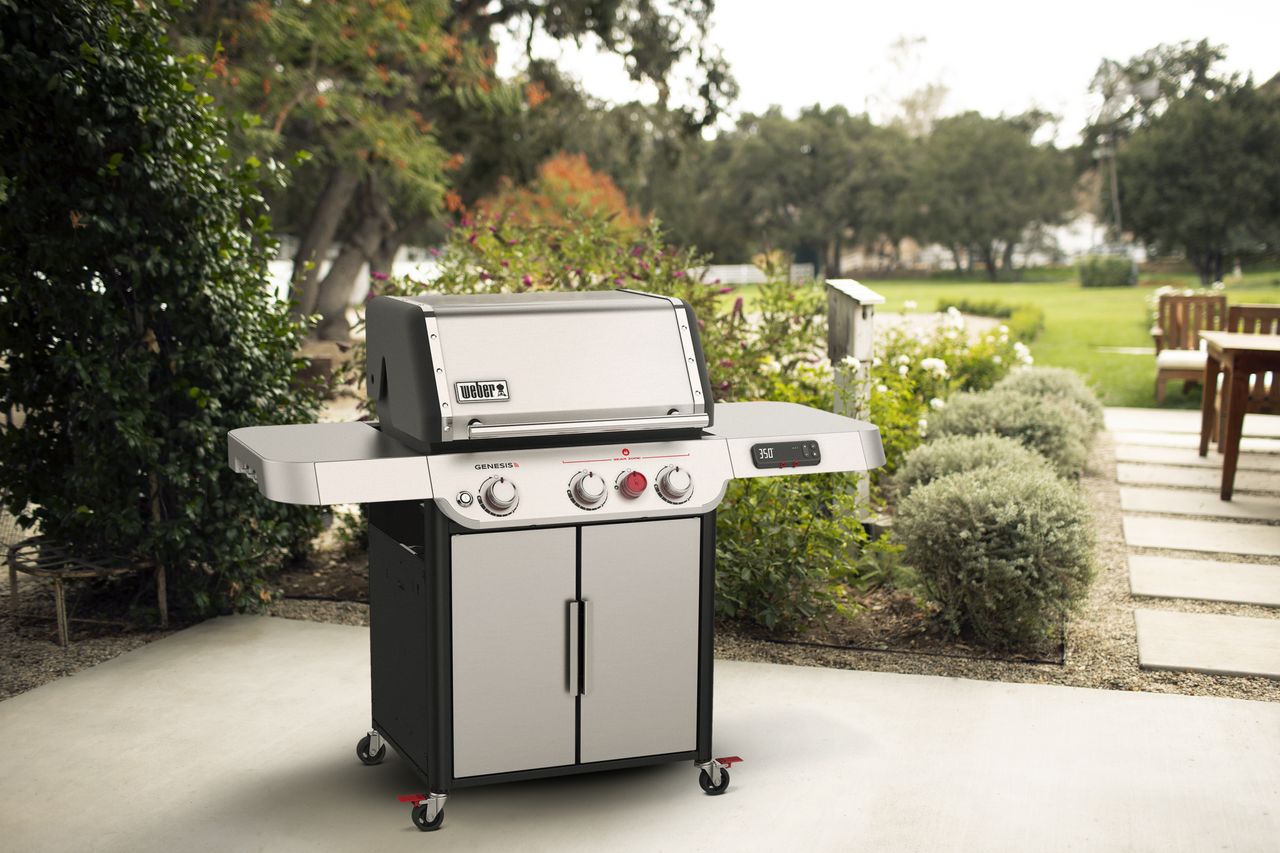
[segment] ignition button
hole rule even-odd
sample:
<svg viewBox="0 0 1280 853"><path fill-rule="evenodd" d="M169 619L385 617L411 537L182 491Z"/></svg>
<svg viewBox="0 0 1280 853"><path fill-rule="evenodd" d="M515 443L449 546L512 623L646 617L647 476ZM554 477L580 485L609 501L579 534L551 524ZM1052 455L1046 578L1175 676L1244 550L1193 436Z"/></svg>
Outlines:
<svg viewBox="0 0 1280 853"><path fill-rule="evenodd" d="M459 492L456 496L455 500L458 505L465 508L471 506L474 500L473 495L469 492L464 490Z"/></svg>

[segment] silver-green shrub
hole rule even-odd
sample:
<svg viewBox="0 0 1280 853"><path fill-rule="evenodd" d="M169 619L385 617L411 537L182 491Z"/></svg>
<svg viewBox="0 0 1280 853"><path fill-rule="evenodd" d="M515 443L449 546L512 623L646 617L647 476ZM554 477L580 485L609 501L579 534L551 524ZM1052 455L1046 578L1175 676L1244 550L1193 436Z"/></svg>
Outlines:
<svg viewBox="0 0 1280 853"><path fill-rule="evenodd" d="M1075 487L1042 468L1001 468L980 468L948 475L914 490L900 505L893 534L904 547L903 560L917 571L927 596L939 605L941 618L952 635L965 636L993 648L1028 647L1048 637L1087 589L1091 575L1092 532L1087 504Z"/></svg>
<svg viewBox="0 0 1280 853"><path fill-rule="evenodd" d="M1036 396L1005 389L954 395L943 410L935 415L930 425L930 437L993 434L1009 437L1044 456L1061 476L1072 477L1081 474L1093 434L1091 417L1078 404L1066 399Z"/></svg>
<svg viewBox="0 0 1280 853"><path fill-rule="evenodd" d="M1052 467L1041 454L1024 446L1014 439L992 434L976 435L948 435L915 448L904 459L894 479L899 499L904 498L916 488L948 475L980 468L995 467L1053 472Z"/></svg>
<svg viewBox="0 0 1280 853"><path fill-rule="evenodd" d="M1104 428L1104 410L1102 404L1080 373L1068 368L1052 367L1032 367L1015 370L998 382L994 387L998 390L1006 390L1029 394L1040 397L1053 397L1071 400L1081 407L1088 414L1092 428L1095 432Z"/></svg>

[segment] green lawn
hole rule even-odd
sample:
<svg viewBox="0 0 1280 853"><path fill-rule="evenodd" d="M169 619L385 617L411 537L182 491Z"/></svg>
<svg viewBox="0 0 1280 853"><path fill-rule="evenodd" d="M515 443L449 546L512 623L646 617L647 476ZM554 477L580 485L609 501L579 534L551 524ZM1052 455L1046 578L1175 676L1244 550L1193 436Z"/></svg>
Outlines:
<svg viewBox="0 0 1280 853"><path fill-rule="evenodd" d="M989 283L977 281L893 280L864 282L887 299L882 311L901 312L905 301L914 299L917 311L934 312L940 299L998 300L1010 304L1034 303L1045 311L1046 328L1030 346L1037 364L1071 367L1087 374L1107 405L1154 407L1154 352L1149 332L1151 322L1147 301L1153 291L1144 278L1143 284L1135 288L1081 288L1076 281L1040 283ZM1280 303L1280 271L1246 274L1240 282L1228 282L1227 295L1230 303ZM1182 394L1178 383L1171 383L1165 406L1190 408L1199 406L1199 393ZM1100 352L1098 347L1148 347L1152 354L1134 355ZM1178 282L1190 287L1198 285L1195 276L1158 275L1158 284ZM735 294L750 297L750 288L739 288Z"/></svg>

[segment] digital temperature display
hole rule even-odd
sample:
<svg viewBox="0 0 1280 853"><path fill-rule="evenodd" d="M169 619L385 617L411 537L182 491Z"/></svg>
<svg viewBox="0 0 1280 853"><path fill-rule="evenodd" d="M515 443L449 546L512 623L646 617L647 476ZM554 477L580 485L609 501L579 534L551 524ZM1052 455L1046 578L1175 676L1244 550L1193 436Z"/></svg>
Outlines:
<svg viewBox="0 0 1280 853"><path fill-rule="evenodd" d="M817 441L794 441L754 444L751 449L753 463L756 468L761 469L812 466L818 465L822 459Z"/></svg>

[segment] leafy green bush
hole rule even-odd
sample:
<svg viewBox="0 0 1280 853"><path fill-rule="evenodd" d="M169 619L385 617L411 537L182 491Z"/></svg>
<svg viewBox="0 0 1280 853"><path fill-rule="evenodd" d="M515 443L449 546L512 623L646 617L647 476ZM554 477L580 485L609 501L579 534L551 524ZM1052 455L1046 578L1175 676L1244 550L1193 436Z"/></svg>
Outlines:
<svg viewBox="0 0 1280 853"><path fill-rule="evenodd" d="M1076 403L1065 399L1040 397L1008 390L992 390L987 392L959 394L950 399L944 409L934 417L930 431L933 436L997 434L1014 439L1024 446L1039 453L1048 460L1059 474L1070 477L1078 476L1084 464L1093 430L1090 415Z"/></svg>
<svg viewBox="0 0 1280 853"><path fill-rule="evenodd" d="M75 548L100 546L165 563L178 602L202 611L250 606L270 598L263 575L313 536L318 512L260 500L252 483L227 469L226 433L237 426L312 420L315 398L294 385L298 332L267 289L268 221L255 185L269 166L228 164L223 122L197 87L203 68L172 56L166 45L167 18L149 4L86 2L20 3L0 0L0 168L7 189L0 222L0 408L23 413L24 426L0 431L0 485L11 511Z"/></svg>
<svg viewBox="0 0 1280 853"><path fill-rule="evenodd" d="M1047 367L1033 367L1012 372L998 383L994 388L1043 397L1067 399L1079 405L1088 415L1091 428L1096 432L1104 427L1104 408L1083 377L1075 371L1067 368Z"/></svg>
<svg viewBox="0 0 1280 853"><path fill-rule="evenodd" d="M1013 367L1034 362L1026 345L998 331L974 337L969 334L960 311L949 309L938 326L922 335L900 326L890 328L876 340L876 354L870 366L848 362L838 367L843 382L864 381L869 387L869 411L852 414L866 418L879 427L886 453L886 465L872 474L874 483L893 473L910 450L920 444L930 432L930 421L954 392L989 389Z"/></svg>
<svg viewBox="0 0 1280 853"><path fill-rule="evenodd" d="M916 488L951 474L987 467L1000 467L1021 470L1042 470L1052 472L1052 468L1043 456L1011 438L989 434L975 435L950 435L925 443L909 453L903 461L894 479L899 499L904 498Z"/></svg>
<svg viewBox="0 0 1280 853"><path fill-rule="evenodd" d="M1020 341L1031 342L1043 331L1045 320L1044 311L1037 305L1011 305L994 300L971 300L962 298L957 300L940 299L938 303L938 311L945 311L952 306L963 314L1004 319L1008 321L1000 330L1002 334L1007 334Z"/></svg>
<svg viewBox="0 0 1280 853"><path fill-rule="evenodd" d="M1082 287L1131 286L1136 286L1138 279L1138 272L1136 263L1128 257L1103 255L1091 255L1082 258L1079 264L1079 275Z"/></svg>
<svg viewBox="0 0 1280 853"><path fill-rule="evenodd" d="M952 474L915 489L900 505L894 529L895 538L904 546L903 561L916 570L927 596L939 605L942 620L952 635L965 636L995 648L1027 647L1045 639L1086 592L1091 575L1092 537L1088 507L1076 489L1044 469L982 468Z"/></svg>
<svg viewBox="0 0 1280 853"><path fill-rule="evenodd" d="M717 611L724 616L752 621L773 632L789 632L819 616L843 608L846 585L856 580L858 556L868 545L866 532L860 523L853 491L853 477L838 475L818 475L799 478L757 478L733 481L717 515Z"/></svg>

